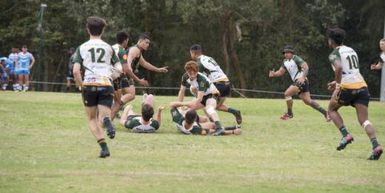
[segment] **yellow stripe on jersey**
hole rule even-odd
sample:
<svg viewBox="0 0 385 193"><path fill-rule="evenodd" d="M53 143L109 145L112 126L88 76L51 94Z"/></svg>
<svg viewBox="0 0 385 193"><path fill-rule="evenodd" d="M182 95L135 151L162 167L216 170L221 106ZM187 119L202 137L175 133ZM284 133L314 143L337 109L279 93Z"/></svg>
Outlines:
<svg viewBox="0 0 385 193"><path fill-rule="evenodd" d="M343 83L341 84L341 88L346 89L361 89L359 88L367 87L367 85L365 81L361 81L363 82L349 83Z"/></svg>

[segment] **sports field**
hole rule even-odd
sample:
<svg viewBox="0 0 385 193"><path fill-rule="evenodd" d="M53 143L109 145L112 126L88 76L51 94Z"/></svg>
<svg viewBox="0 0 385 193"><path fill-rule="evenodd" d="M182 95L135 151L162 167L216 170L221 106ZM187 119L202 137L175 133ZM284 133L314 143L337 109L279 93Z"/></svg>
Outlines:
<svg viewBox="0 0 385 193"><path fill-rule="evenodd" d="M98 158L99 147L88 129L80 94L29 92L24 93L0 92L0 193L28 193L78 192L83 193L120 192L186 193L193 192L219 193L254 192L334 192L338 193L347 192L385 192L385 156L378 161L366 161L371 151L371 146L367 137L357 122L354 108L343 108L341 111L348 129L356 140L342 152L338 152L334 149L342 136L332 123L326 123L321 115L298 100L294 102L294 119L282 122L278 117L286 110L284 100L228 98L227 104L241 110L243 114L243 134L239 136L187 136L177 133L172 123L168 107L165 111L161 127L157 134L133 134L119 126L115 140L107 140L112 156L106 159ZM369 111L370 121L376 126L379 142L385 145L385 103L371 102ZM224 126L234 124L234 119L230 114L219 113ZM156 105L166 105L177 97L156 97ZM142 96L137 96L133 105L137 112ZM326 107L328 101L320 101L321 105Z"/></svg>

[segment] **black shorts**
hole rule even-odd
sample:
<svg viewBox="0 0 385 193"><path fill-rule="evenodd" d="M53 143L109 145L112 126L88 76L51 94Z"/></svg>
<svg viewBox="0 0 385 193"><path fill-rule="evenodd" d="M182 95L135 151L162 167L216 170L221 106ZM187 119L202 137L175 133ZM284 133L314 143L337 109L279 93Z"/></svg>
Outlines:
<svg viewBox="0 0 385 193"><path fill-rule="evenodd" d="M364 88L356 89L341 89L337 96L337 100L340 105L348 106L349 105L353 106L358 103L363 105L368 106L370 98L370 95L367 87L362 87Z"/></svg>
<svg viewBox="0 0 385 193"><path fill-rule="evenodd" d="M295 82L294 81L292 85L298 87L299 89L299 93L297 94L300 94L306 92L310 92L309 85L309 83L307 79L303 82L305 83L301 83L297 82L297 79Z"/></svg>
<svg viewBox="0 0 385 193"><path fill-rule="evenodd" d="M213 98L217 101L218 101L218 95L208 94L210 95L207 95L203 96L203 97L200 103L205 106L206 106L206 103L208 99Z"/></svg>
<svg viewBox="0 0 385 193"><path fill-rule="evenodd" d="M123 75L119 77L113 81L114 89L115 90L117 90L127 88L131 86L132 85L134 85L134 81L131 79L127 79L129 78L125 75Z"/></svg>
<svg viewBox="0 0 385 193"><path fill-rule="evenodd" d="M84 105L88 107L100 105L111 107L113 102L113 87L111 86L86 86L82 88L82 93L83 101Z"/></svg>
<svg viewBox="0 0 385 193"><path fill-rule="evenodd" d="M224 82L220 82L214 83L214 84L220 93L219 97L224 97L229 96L231 91L230 82L228 81Z"/></svg>

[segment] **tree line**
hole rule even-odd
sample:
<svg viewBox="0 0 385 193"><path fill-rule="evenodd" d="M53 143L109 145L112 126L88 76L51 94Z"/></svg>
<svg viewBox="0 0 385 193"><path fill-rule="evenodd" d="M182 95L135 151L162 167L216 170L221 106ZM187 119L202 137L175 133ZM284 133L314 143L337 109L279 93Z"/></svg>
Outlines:
<svg viewBox="0 0 385 193"><path fill-rule="evenodd" d="M166 74L146 74L152 86L178 87L185 62L189 60L189 47L196 43L202 45L204 53L215 58L230 78L235 88L277 91L283 91L290 83L289 75L278 79L268 79L268 71L273 68L278 69L282 63L282 47L288 43L294 46L297 54L307 61L310 67L309 78L312 93L327 94L326 83L334 77L327 55L332 51L327 46L326 31L328 27L338 26L346 30L347 36L345 43L357 51L360 59L360 70L367 81L372 96L379 97L380 72L370 71L369 64L376 62L379 56L378 40L383 39L385 0L358 0L354 1L344 0L291 0L287 1L277 0L49 0L45 1L35 0L2 0L0 4L0 19L2 26L0 30L0 55L8 55L12 47L20 47L26 43L38 62L32 71L32 79L49 82L64 82L66 76L68 57L67 52L70 47L76 47L88 39L85 29L85 21L88 16L95 15L105 18L108 24L103 39L110 44L115 44L115 32L124 31L131 35L131 44L135 44L139 33L148 32L151 37L150 50L144 53L144 57L153 64L159 66L168 65L171 71ZM41 28L38 27L41 16L40 5L46 3ZM62 86L44 86L45 90L61 90ZM168 94L164 91L157 91L157 94Z"/></svg>

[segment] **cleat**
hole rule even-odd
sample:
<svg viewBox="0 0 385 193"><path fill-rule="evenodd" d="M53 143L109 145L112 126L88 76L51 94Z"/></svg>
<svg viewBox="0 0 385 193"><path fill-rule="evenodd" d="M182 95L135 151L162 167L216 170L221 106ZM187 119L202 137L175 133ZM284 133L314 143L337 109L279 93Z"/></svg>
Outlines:
<svg viewBox="0 0 385 193"><path fill-rule="evenodd" d="M352 143L352 141L354 141L353 137L349 134L347 135L341 139L337 148L335 148L339 151L344 149L348 144Z"/></svg>
<svg viewBox="0 0 385 193"><path fill-rule="evenodd" d="M293 118L293 115L288 115L290 114L286 113L284 114L279 118L282 120L287 120Z"/></svg>
<svg viewBox="0 0 385 193"><path fill-rule="evenodd" d="M101 158L105 158L110 156L110 153L108 149L104 149L106 150L101 150L99 158L100 157Z"/></svg>
<svg viewBox="0 0 385 193"><path fill-rule="evenodd" d="M381 146L377 146L377 147L373 149L373 151L371 155L368 159L369 160L379 160L379 157L380 159L382 152L383 154L383 150Z"/></svg>
<svg viewBox="0 0 385 193"><path fill-rule="evenodd" d="M222 128L218 128L218 130L217 128L215 132L210 135L214 136L219 136L224 134L224 130Z"/></svg>
<svg viewBox="0 0 385 193"><path fill-rule="evenodd" d="M234 115L236 119L237 124L241 124L242 122L242 118L241 113L238 109Z"/></svg>

